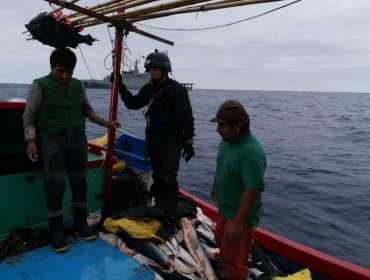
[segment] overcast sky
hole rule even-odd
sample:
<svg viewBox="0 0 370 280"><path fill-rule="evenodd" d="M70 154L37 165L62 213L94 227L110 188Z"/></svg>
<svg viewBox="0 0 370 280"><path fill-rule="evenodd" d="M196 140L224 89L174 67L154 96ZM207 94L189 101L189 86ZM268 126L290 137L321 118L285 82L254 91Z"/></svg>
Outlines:
<svg viewBox="0 0 370 280"><path fill-rule="evenodd" d="M172 63L174 78L181 82L193 82L196 88L221 89L276 90L370 92L370 0L303 0L285 8L258 18L222 28L208 30L187 32L170 30L160 30L137 25L143 30L173 41L175 45L171 46L131 33L126 40L129 50L125 53L132 59L150 53L156 48L160 50L167 50ZM34 40L26 41L27 37L25 25L40 12L51 11L48 3L42 0L30 0L24 1L2 0L0 14L1 37L0 50L0 83L30 83L33 79L47 74L50 70L49 58L52 48ZM292 2L294 0L232 8L204 13L173 16L160 19L142 22L143 24L163 28L179 29L202 28L226 24L251 17ZM108 28L104 25L83 30L82 34L90 34L98 40L91 46L83 45L75 50L78 60L74 76L78 78L89 78L89 70L93 78L98 79L111 72L107 67L111 66L110 52L112 48ZM78 4L84 6L98 1L81 0ZM110 34L114 37L114 31L111 27ZM81 51L86 60L86 66ZM145 63L143 58L140 64Z"/></svg>

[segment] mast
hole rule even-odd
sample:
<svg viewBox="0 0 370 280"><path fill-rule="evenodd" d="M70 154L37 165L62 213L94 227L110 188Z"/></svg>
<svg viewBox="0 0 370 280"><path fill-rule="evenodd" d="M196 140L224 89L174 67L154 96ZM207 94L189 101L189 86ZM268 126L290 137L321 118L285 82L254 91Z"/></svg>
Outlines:
<svg viewBox="0 0 370 280"><path fill-rule="evenodd" d="M115 38L115 42L113 54L113 73L114 79L111 90L110 108L109 117L110 120L116 120L117 116L118 98L120 82L120 76L121 62L123 62L122 57L123 30L121 27L120 27L115 26L116 33ZM112 179L112 168L115 161L113 155L115 140L116 128L108 128L108 142L106 158L105 163L105 168L106 172L105 175L104 188L101 194L98 195L98 197L104 200L108 197L111 189Z"/></svg>
<svg viewBox="0 0 370 280"><path fill-rule="evenodd" d="M138 76L140 74L139 69L139 65L138 67L139 61L136 57L134 60L134 71L133 73Z"/></svg>

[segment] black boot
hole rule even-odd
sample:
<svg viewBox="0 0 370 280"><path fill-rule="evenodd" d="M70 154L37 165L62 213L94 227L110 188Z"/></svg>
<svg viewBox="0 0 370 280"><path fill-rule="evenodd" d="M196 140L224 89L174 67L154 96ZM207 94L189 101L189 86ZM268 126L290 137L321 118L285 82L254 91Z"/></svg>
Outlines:
<svg viewBox="0 0 370 280"><path fill-rule="evenodd" d="M61 215L57 217L49 217L49 221L51 236L51 241L52 247L54 251L60 253L66 251L68 248L68 244L64 236L63 231L63 215Z"/></svg>
<svg viewBox="0 0 370 280"><path fill-rule="evenodd" d="M82 236L83 239L88 240L92 240L96 239L97 235L97 231L93 230L87 223L87 209L85 208L73 208L73 211L75 223L75 229L78 234Z"/></svg>
<svg viewBox="0 0 370 280"><path fill-rule="evenodd" d="M169 240L168 239L174 232L174 230L177 225L177 218L173 216L169 217L163 217L160 221L162 225L162 226L155 234L165 240Z"/></svg>
<svg viewBox="0 0 370 280"><path fill-rule="evenodd" d="M150 188L148 195L150 198L154 198L155 205L163 205L163 200L164 195L163 192L160 187L157 186L159 185L153 184Z"/></svg>

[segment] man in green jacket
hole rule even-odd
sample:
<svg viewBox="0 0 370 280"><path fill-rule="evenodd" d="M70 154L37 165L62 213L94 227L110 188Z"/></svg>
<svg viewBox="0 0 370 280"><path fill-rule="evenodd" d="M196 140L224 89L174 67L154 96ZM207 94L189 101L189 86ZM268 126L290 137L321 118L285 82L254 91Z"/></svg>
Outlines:
<svg viewBox="0 0 370 280"><path fill-rule="evenodd" d="M106 121L97 114L90 105L86 95L85 89L81 81L72 77L77 60L76 55L67 47L53 50L50 57L51 72L45 76L34 80L29 90L23 120L25 139L27 146L27 156L31 161L36 162L40 150L42 159L44 175L44 184L49 222L51 233L52 246L55 252L62 252L68 250L68 244L63 234L63 196L66 188L65 183L65 176L68 174L72 192L72 203L75 222L75 230L86 240L93 240L97 237L97 233L87 225L87 185L86 181L87 169L87 140L85 132L86 116L93 122L105 127L115 128L120 127L120 123L116 121ZM38 139L41 147L37 147L36 138Z"/></svg>
<svg viewBox="0 0 370 280"><path fill-rule="evenodd" d="M264 151L261 145L257 139L251 132L249 128L250 124L249 116L242 105L237 100L227 100L220 107L215 118L209 121L218 123L217 130L222 139L219 148L217 159L216 174L213 187L211 194L212 199L217 203L219 214L215 234L215 240L220 249L220 263L227 279L238 280L248 279L248 260L251 248L251 244L255 229L259 222L262 211L262 201L261 194L264 189L264 173L266 165L266 160Z"/></svg>

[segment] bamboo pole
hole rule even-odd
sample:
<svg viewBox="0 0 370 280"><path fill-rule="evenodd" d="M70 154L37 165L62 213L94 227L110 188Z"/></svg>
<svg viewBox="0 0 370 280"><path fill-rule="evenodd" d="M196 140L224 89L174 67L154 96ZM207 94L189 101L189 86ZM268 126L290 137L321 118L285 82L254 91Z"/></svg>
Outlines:
<svg viewBox="0 0 370 280"><path fill-rule="evenodd" d="M51 10L48 14L47 12L47 15L50 15L57 12L62 11L60 10L64 9L64 7L60 7L56 9L52 11ZM72 4L77 2L81 0L71 0L70 3L72 3Z"/></svg>
<svg viewBox="0 0 370 280"><path fill-rule="evenodd" d="M120 2L122 2L122 0L110 0L112 1L108 1L104 3L101 3L88 7L89 10L93 10L98 8L107 6ZM78 12L73 12L75 13L71 13L69 17L71 18L75 18L75 17L83 15L84 14L82 14Z"/></svg>
<svg viewBox="0 0 370 280"><path fill-rule="evenodd" d="M119 0L113 0L100 4L95 5L87 8L92 11L99 12L107 10L120 6L132 3L137 1L139 0L123 0L125 1ZM74 13L72 14L71 14L70 18L74 18L84 16L86 15L79 13Z"/></svg>
<svg viewBox="0 0 370 280"><path fill-rule="evenodd" d="M285 1L283 0L228 0L226 1L220 1L217 3L212 3L205 5L201 5L197 6L187 7L180 9L173 10L154 13L137 17L130 19L130 22L134 23L135 22L162 17L170 16L180 14L198 12L203 12L212 10L228 8L240 6L270 2ZM120 17L115 19L121 19Z"/></svg>
<svg viewBox="0 0 370 280"><path fill-rule="evenodd" d="M204 2L208 2L210 1L202 0L175 0L175 1L163 3L149 7L144 8L135 10L135 11L128 12L123 15L116 15L112 17L115 18L120 18L123 16L129 18L135 17L135 16L139 15L143 15L171 9L192 5Z"/></svg>
<svg viewBox="0 0 370 280"><path fill-rule="evenodd" d="M183 6L197 4L197 3L208 2L210 2L206 0L177 0L172 2L162 3L161 4L148 7L129 12L127 12L122 15L115 15L111 18L120 19L118 20L135 18L135 15L139 16L159 11L171 9ZM80 26L84 27L96 25L102 23L98 21L96 23L95 20L87 20L89 21L82 22Z"/></svg>
<svg viewBox="0 0 370 280"><path fill-rule="evenodd" d="M103 22L95 19L96 18L82 17L84 18L75 19L74 23L78 23L76 25L80 26L85 28L86 27L97 25L102 23ZM136 7L136 5L123 5L125 6L120 6L116 8L114 8L110 10L106 10L101 13L102 14L106 15L107 14L117 12L122 9L127 9ZM157 0L142 0L140 1L150 2L157 1ZM113 15L108 16L111 17L113 17Z"/></svg>
<svg viewBox="0 0 370 280"><path fill-rule="evenodd" d="M226 0L211 2L212 1L192 0L193 1L185 0L179 0L165 4L159 5L150 10L148 9L139 9L133 12L129 12L122 15L116 15L112 18L119 19L125 19L126 17L131 19L138 18L139 14L141 19L145 14L153 14L159 12L164 12L164 10L173 10L169 15L173 15L177 13L183 13L189 10L189 12L195 12L226 8L247 5L263 3L270 2L285 1L283 0ZM195 6L190 6L188 5L198 4L202 2L208 2L207 4ZM174 8L178 8L183 7L186 6L183 10Z"/></svg>
<svg viewBox="0 0 370 280"><path fill-rule="evenodd" d="M198 12L204 12L204 11L228 8L247 5L263 3L272 2L285 1L283 0L224 0L210 3L207 0L208 4L204 5L190 6L164 11L154 12L147 14L144 13L142 9L135 11L135 14L131 13L126 13L122 15L118 16L113 16L113 18L120 20L126 19L134 22L168 16L179 14ZM80 25L84 27L88 27L96 25L102 23L99 21L94 19L92 20ZM196 1L199 2L205 2L203 1ZM179 1L175 1L175 2L179 3Z"/></svg>
<svg viewBox="0 0 370 280"><path fill-rule="evenodd" d="M110 23L115 26L124 29L128 31L131 31L141 35L170 45L174 45L174 43L173 42L157 36L141 30L134 26L130 23L125 20L118 21L100 14L85 9L81 7L74 4L72 4L64 0L43 0L52 3L53 3L66 8L85 14L98 19L104 22Z"/></svg>
<svg viewBox="0 0 370 280"><path fill-rule="evenodd" d="M241 6L246 5L259 4L269 2L274 2L285 1L283 0L231 0L227 1L221 1L213 3L208 4L210 5L205 5L206 10L208 6L212 8L213 9L219 9L233 7Z"/></svg>
<svg viewBox="0 0 370 280"><path fill-rule="evenodd" d="M125 4L120 4L119 6L117 2L115 6L109 6L108 8L102 7L104 8L91 9L95 12L99 12L101 14L107 14L116 12L122 9L127 9L132 8L146 4L153 2L158 0L134 0L129 2L125 1ZM74 22L87 23L92 19L87 16L82 16L80 17L76 18L72 21Z"/></svg>
<svg viewBox="0 0 370 280"><path fill-rule="evenodd" d="M105 15L109 13L113 13L123 9L133 8L139 6L150 3L150 2L159 1L157 0L128 0L124 1L120 1L120 3L116 3L116 5L111 5L106 8L107 6L94 10L100 13ZM96 25L102 23L101 21L96 21L96 19L94 18L89 17L85 16L83 16L73 20L73 23L77 23L78 26L85 27ZM90 26L90 22L95 22L91 25Z"/></svg>

